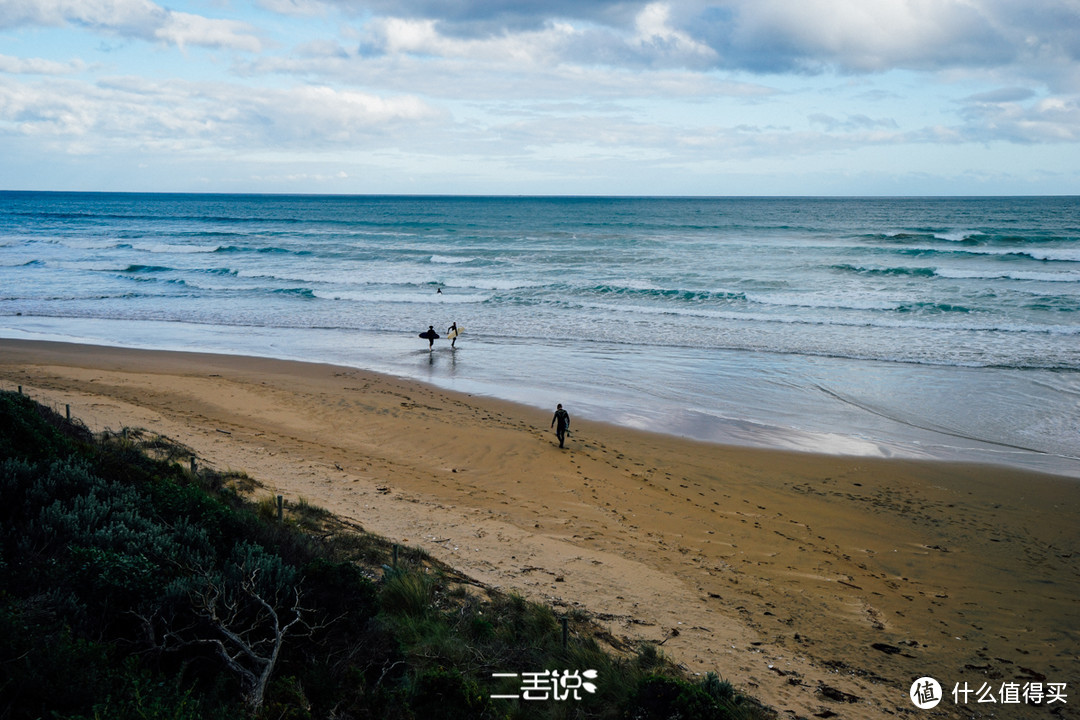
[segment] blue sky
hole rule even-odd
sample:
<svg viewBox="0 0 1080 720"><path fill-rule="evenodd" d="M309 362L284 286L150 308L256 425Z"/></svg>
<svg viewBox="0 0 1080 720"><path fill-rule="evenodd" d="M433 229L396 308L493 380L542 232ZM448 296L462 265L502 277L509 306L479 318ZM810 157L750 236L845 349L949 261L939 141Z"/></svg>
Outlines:
<svg viewBox="0 0 1080 720"><path fill-rule="evenodd" d="M0 189L332 193L683 195L907 195L1080 194L1080 0L514 0L182 0L166 5L150 0L0 0Z"/></svg>

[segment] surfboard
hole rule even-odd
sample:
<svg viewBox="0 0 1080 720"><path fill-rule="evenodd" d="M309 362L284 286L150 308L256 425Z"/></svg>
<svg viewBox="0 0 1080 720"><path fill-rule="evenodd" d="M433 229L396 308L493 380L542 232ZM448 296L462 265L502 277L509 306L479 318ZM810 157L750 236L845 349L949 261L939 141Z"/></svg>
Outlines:
<svg viewBox="0 0 1080 720"><path fill-rule="evenodd" d="M419 337L425 339L437 339L441 336L437 333L429 330L419 333Z"/></svg>
<svg viewBox="0 0 1080 720"><path fill-rule="evenodd" d="M453 339L460 335L464 329L462 326L459 326L455 329L450 331L447 335L447 339Z"/></svg>

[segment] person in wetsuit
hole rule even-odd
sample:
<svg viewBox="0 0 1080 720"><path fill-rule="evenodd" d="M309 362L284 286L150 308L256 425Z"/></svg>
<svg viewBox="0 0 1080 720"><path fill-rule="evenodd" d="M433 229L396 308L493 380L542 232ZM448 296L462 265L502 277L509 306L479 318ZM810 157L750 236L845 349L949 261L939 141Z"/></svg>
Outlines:
<svg viewBox="0 0 1080 720"><path fill-rule="evenodd" d="M551 426L556 428L556 434L559 441L560 448L564 447L565 437L568 431L570 423L570 416L561 404L558 404L552 420Z"/></svg>

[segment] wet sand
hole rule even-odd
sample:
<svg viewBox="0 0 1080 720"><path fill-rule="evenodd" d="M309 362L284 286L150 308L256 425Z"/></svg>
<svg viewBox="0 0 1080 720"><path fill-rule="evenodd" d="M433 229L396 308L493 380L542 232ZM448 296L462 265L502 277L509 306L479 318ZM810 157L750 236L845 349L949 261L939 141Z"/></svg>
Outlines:
<svg viewBox="0 0 1080 720"><path fill-rule="evenodd" d="M547 412L348 368L251 358L0 340L0 388L24 392L62 411L66 405L93 430L147 427L183 443L217 469L244 471L287 500L306 499L402 544L418 546L482 582L567 608L585 608L621 637L659 642L664 653L696 672L714 671L788 717L884 718L911 712L928 717L1075 717L1080 695L1080 481L1002 467L843 457L731 447L641 432L575 418L565 451L558 448ZM953 703L951 688L965 682L973 689L1010 683L1066 683L1067 704L1046 705ZM934 710L919 711L907 697L913 679L931 675L945 687L946 700ZM552 398L564 403L573 415L573 398Z"/></svg>

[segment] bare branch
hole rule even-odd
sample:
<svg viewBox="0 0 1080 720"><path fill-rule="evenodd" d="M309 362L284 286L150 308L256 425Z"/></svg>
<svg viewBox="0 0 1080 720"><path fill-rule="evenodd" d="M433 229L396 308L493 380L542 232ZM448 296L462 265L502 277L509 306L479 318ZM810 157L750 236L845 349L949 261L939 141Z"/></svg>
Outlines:
<svg viewBox="0 0 1080 720"><path fill-rule="evenodd" d="M200 646L210 649L238 679L252 708L260 707L286 637L295 633L298 626L310 629L304 618L310 611L302 607L303 594L299 580L276 580L260 585L260 568L248 568L246 561L234 567L241 572L231 577L204 570L199 584L186 590L197 619L182 628L166 628L161 647L174 651L189 647ZM282 602L282 591L291 593L291 602ZM147 626L151 625L150 619L142 618Z"/></svg>

